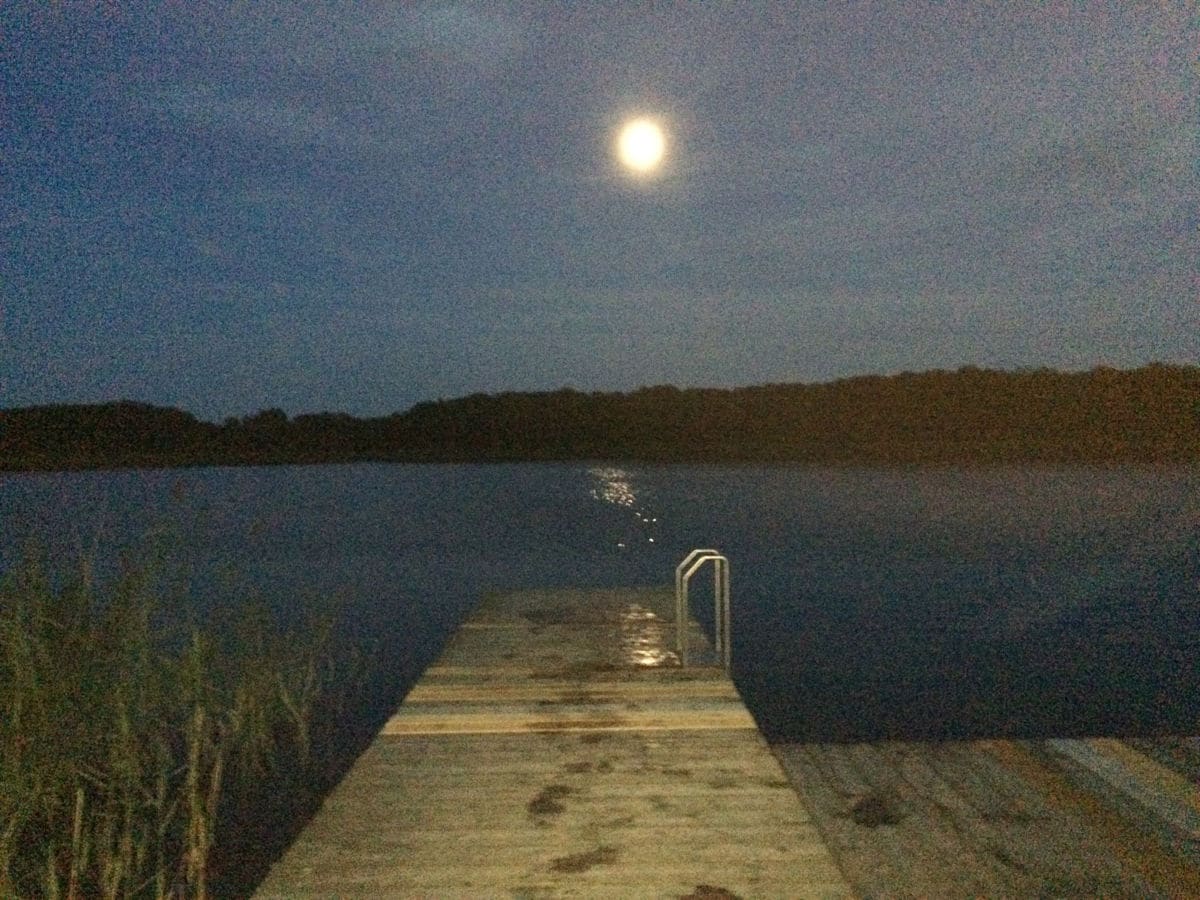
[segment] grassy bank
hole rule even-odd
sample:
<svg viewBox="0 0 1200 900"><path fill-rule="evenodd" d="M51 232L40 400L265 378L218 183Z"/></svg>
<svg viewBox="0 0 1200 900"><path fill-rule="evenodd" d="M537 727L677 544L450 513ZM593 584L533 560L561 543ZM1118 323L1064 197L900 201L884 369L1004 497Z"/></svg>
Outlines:
<svg viewBox="0 0 1200 900"><path fill-rule="evenodd" d="M276 627L263 612L245 611L233 622L211 627L161 625L166 586L149 561L123 564L120 574L100 585L85 562L61 576L32 552L0 581L0 897L232 897L247 892L293 829L319 800L342 766L331 739L354 681L345 654L334 651L332 617L314 614L289 629ZM173 608L182 609L187 597L171 597Z"/></svg>

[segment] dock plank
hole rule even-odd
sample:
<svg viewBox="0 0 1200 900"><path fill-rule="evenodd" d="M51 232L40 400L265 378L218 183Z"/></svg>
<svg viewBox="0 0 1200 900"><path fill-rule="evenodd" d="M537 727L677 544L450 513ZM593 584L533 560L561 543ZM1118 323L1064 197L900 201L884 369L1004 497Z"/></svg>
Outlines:
<svg viewBox="0 0 1200 900"><path fill-rule="evenodd" d="M256 897L280 897L847 897L850 889L814 823L725 673L712 665L680 668L674 652L673 598L667 589L626 591L544 591L489 595L449 642L441 655L261 885ZM711 661L711 652L694 622L688 624L689 657Z"/></svg>
<svg viewBox="0 0 1200 900"><path fill-rule="evenodd" d="M1120 741L1098 739L1090 741L1030 741L994 740L937 743L781 744L774 749L855 892L864 897L1062 896L1165 897L1200 896L1200 871L1189 843L1180 840L1179 809L1194 809L1198 788L1181 775L1153 767L1147 756ZM1147 785L1160 792L1154 804L1146 802ZM1163 827L1149 828L1149 814L1157 814ZM1102 751L1105 761L1099 777L1094 758ZM1118 795L1127 789L1137 802L1122 802ZM1118 762L1127 767L1122 776L1112 768ZM1177 805L1163 807L1166 798Z"/></svg>

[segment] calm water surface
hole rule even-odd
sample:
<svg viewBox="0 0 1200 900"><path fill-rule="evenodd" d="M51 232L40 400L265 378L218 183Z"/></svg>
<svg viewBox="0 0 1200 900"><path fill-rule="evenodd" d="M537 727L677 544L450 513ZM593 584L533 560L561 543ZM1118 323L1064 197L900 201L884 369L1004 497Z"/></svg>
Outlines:
<svg viewBox="0 0 1200 900"><path fill-rule="evenodd" d="M924 471L834 470L791 467L657 467L567 464L492 466L371 465L0 475L0 569L7 569L30 538L48 545L56 558L98 546L103 561L155 534L170 550L171 565L189 585L186 614L203 619L255 595L285 618L313 596L341 597L351 639L384 641L391 664L387 703L394 703L485 589L558 585L597 586L669 583L676 563L691 547L717 546L730 558L733 575L735 676L763 729L776 740L1195 731L1200 721L1200 468ZM699 580L695 613L710 620L706 579Z"/></svg>

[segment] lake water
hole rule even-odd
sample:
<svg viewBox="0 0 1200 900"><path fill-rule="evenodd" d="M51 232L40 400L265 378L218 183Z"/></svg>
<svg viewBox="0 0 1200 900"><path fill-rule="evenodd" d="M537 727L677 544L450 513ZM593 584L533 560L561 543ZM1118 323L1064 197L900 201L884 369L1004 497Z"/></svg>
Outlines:
<svg viewBox="0 0 1200 900"><path fill-rule="evenodd" d="M1198 724L1197 673L1200 669L1200 468L895 471L770 467L539 465L431 466L366 465L0 475L0 569L7 569L30 537L47 544L57 558L98 544L102 561L152 532L164 536L173 564L190 584L188 613L203 618L254 593L285 618L308 596L339 595L352 639L385 641L391 663L386 704L394 704L485 589L557 586L668 584L679 559L692 547L718 547L732 560L734 677L761 725L772 739L932 738L989 735L1065 735L1195 731ZM711 620L709 578L696 581L696 615Z"/></svg>

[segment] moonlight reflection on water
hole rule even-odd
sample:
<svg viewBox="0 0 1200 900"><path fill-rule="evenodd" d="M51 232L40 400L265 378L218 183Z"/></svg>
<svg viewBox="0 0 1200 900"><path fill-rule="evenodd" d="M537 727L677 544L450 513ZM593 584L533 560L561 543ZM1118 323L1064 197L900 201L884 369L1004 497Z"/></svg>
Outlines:
<svg viewBox="0 0 1200 900"><path fill-rule="evenodd" d="M633 476L626 470L616 467L592 467L587 472L594 482L590 492L592 498L630 512L634 521L629 524L634 530L623 529L621 537L614 542L618 549L625 549L632 543L655 543L658 515L652 516L643 503L639 503L639 495L633 484Z"/></svg>

